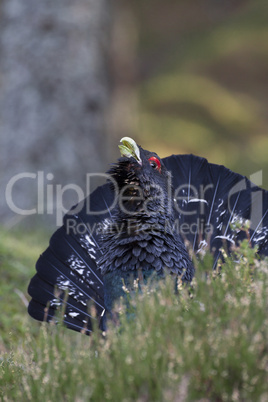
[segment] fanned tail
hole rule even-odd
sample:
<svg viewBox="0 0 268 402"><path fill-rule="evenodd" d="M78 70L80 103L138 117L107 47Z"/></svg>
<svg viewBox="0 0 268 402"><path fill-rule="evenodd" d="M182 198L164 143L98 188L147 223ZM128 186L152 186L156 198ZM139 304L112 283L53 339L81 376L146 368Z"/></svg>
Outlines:
<svg viewBox="0 0 268 402"><path fill-rule="evenodd" d="M69 328L88 333L92 330L92 320L97 318L102 329L102 318L104 314L104 300L102 275L98 269L96 262L102 253L100 244L101 222L111 216L110 206L113 201L113 195L109 184L100 187L87 199L82 204L75 207L64 219L64 225L55 232L51 238L49 246L45 252L41 255L36 265L37 272L30 282L28 291L32 299L29 304L28 311L31 316L38 320L52 321L58 308L63 307L64 322ZM92 310L95 312L92 317Z"/></svg>
<svg viewBox="0 0 268 402"><path fill-rule="evenodd" d="M37 320L51 321L60 306L64 306L64 322L71 329L88 333L92 330L92 320L97 319L101 328L105 325L102 320L104 309L103 279L96 263L102 254L100 242L101 231L106 219L112 219L112 212L114 197L114 193L109 183L97 188L82 204L75 207L64 219L64 225L53 234L49 247L40 257L36 265L37 274L31 280L28 291L32 298L28 310L30 315ZM191 155L173 155L162 160L172 174L173 180L176 214L176 226L187 245L191 249L198 255L204 249L210 249L215 255L214 269L221 254L220 250L224 243L230 252L232 246L244 238L246 234L241 228L247 219L252 223L249 231L250 241L253 246L258 244L259 254L268 255L268 192L259 188L244 177L231 171L223 166L208 163L206 159ZM97 317L91 317L92 305L95 309Z"/></svg>
<svg viewBox="0 0 268 402"><path fill-rule="evenodd" d="M192 155L173 155L162 160L172 174L175 193L176 214L181 235L188 244L197 254L205 248L213 252L215 257L214 269L221 254L220 250L224 243L230 252L231 247L247 236L242 227L247 220L251 223L249 231L252 246L258 244L259 254L268 255L268 192L256 186L245 177L231 171L223 166L209 163L206 159Z"/></svg>

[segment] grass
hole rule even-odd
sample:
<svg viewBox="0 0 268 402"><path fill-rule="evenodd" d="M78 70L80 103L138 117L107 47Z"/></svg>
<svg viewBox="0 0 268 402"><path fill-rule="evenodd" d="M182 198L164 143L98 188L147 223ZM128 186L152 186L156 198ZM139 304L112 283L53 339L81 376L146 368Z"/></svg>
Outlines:
<svg viewBox="0 0 268 402"><path fill-rule="evenodd" d="M267 298L268 266L267 261L261 261L255 257L255 252L245 243L235 250L233 258L227 258L220 270L211 272L212 260L210 255L206 255L198 264L196 276L190 289L178 284L178 293L174 294L174 283L170 278L156 289L145 287L143 293L132 295L131 305L135 311L135 319L127 319L124 304L120 302L117 308L121 323L121 327L114 327L111 323L107 334L101 334L97 331L90 337L68 330L61 326L36 323L28 317L21 298L10 295L12 287L20 288L26 298L26 285L34 271L33 263L40 246L25 247L29 239L24 236L23 240L17 240L5 233L5 239L1 246L1 275L6 275L9 285L1 280L2 308L2 317L8 316L1 324L1 334L0 397L4 401L101 401L105 400L118 401L264 401L268 400L268 337Z"/></svg>
<svg viewBox="0 0 268 402"><path fill-rule="evenodd" d="M29 322L26 312L26 306L28 302L27 287L29 282L29 278L35 273L35 263L39 255L46 247L48 240L44 238L44 234L39 233L15 232L12 233L0 227L0 273L1 277L0 290L0 297L2 309L0 324L0 353L8 348L11 340L17 341L25 335L25 329Z"/></svg>

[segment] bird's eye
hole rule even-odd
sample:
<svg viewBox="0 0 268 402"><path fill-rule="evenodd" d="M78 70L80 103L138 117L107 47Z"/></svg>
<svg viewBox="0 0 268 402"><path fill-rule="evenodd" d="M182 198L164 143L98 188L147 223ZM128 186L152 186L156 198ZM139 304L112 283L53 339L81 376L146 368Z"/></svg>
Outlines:
<svg viewBox="0 0 268 402"><path fill-rule="evenodd" d="M149 162L152 168L158 170L160 173L161 171L161 164L159 160L160 159L158 159L155 157L150 157L149 160Z"/></svg>

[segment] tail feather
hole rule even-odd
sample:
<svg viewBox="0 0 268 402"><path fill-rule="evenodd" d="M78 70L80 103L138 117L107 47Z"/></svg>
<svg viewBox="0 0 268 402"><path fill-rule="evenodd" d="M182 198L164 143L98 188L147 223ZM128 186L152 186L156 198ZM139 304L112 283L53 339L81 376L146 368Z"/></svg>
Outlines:
<svg viewBox="0 0 268 402"><path fill-rule="evenodd" d="M54 319L56 323L55 316L55 310L50 307L43 306L39 301L32 299L28 309L29 314L34 318L40 321L45 321L50 322ZM92 322L85 318L84 323L70 316L65 314L64 319L64 323L67 327L71 329L79 332L83 332L89 335L92 331L92 326L88 323Z"/></svg>
<svg viewBox="0 0 268 402"><path fill-rule="evenodd" d="M64 321L66 325L80 331L86 328L89 332L92 328L92 318L90 312L91 306L95 308L97 317L102 317L104 310L104 300L102 275L98 269L96 262L102 253L100 241L102 223L110 214L109 205L112 205L113 198L110 185L106 185L100 187L85 200L82 205L77 206L64 217L64 225L55 232L51 238L49 246L45 252L41 255L36 265L37 273L29 284L28 292L32 298L30 302L28 311L33 318L51 321L58 307L64 303Z"/></svg>
<svg viewBox="0 0 268 402"><path fill-rule="evenodd" d="M68 296L64 291L57 289L52 285L43 280L37 273L33 278L31 285L31 295L34 300L38 300L41 305L45 307L47 306L49 301L49 307L51 308L51 312L55 310L63 304ZM75 311L80 312L80 314L84 314L86 316L83 319L91 317L89 312L86 311L81 308L81 303L72 298L68 298L68 308L69 308L68 312L71 312L71 307Z"/></svg>
<svg viewBox="0 0 268 402"><path fill-rule="evenodd" d="M46 319L45 312L42 318L50 321L53 316L60 305L64 304L64 322L67 324L73 322L74 318L79 331L85 327L89 329L92 327L90 309L92 304L95 308L97 315L100 317L104 309L103 294L103 287L99 285L96 289L93 284L88 284L80 274L78 274L54 256L50 249L47 249L45 253L40 257L36 266L37 272L30 284L28 291L33 299L30 303L29 312L31 315L38 319L34 314L31 304L33 300L39 302L44 307L49 306L49 314ZM80 321L80 327L77 325Z"/></svg>
<svg viewBox="0 0 268 402"><path fill-rule="evenodd" d="M261 253L267 255L268 229L268 218L267 214L268 202L268 193L252 183L245 177L231 171L223 166L208 163L206 159L190 155L173 155L162 160L173 176L173 187L178 190L176 194L177 202L177 215L182 237L188 242L195 252L201 251L203 247L207 247L215 253L216 260L221 256L220 249L225 243L229 252L234 244L246 237L245 231L233 227L237 221L241 226L247 220L251 221L249 232L252 238L252 244L258 244ZM262 242L258 241L262 236Z"/></svg>
<svg viewBox="0 0 268 402"><path fill-rule="evenodd" d="M97 291L102 288L93 281L88 281L87 276L89 271L85 268L81 268L81 273L78 273L79 269L75 267L74 270L71 265L64 264L51 253L50 249L47 249L45 253L40 257L37 266L37 272L41 278L47 281L48 283L56 285L59 290L64 291L68 291L69 297L86 306L88 298L95 300L97 306L103 308L103 295L101 292L101 298Z"/></svg>
<svg viewBox="0 0 268 402"><path fill-rule="evenodd" d="M64 265L72 276L75 276L90 287L93 287L94 291L102 297L102 287L103 283L102 278L96 263L96 259L100 257L96 251L96 243L92 244L92 240L90 240L89 235L79 235L79 238L75 238L67 234L64 227L61 228L55 232L50 241L50 245L49 249L52 255Z"/></svg>

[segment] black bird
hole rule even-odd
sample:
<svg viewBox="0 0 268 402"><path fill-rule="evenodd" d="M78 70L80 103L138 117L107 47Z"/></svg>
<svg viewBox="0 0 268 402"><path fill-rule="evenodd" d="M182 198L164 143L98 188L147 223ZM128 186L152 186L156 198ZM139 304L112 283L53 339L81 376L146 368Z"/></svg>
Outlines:
<svg viewBox="0 0 268 402"><path fill-rule="evenodd" d="M268 255L268 192L257 187L246 178L222 166L208 163L206 159L191 155L173 155L162 160L155 153L144 150L131 139L126 137L121 140L123 145L119 146L122 157L111 168L109 172L111 180L106 184L97 188L93 193L64 217L64 225L54 233L47 249L40 257L36 265L37 274L31 280L28 291L32 299L29 304L28 311L31 316L38 320L52 321L58 307L65 303L64 322L69 328L87 333L92 330L92 319L89 306L91 302L95 307L100 328L106 329L105 317L106 312L111 313L115 300L123 294L123 282L128 287L137 278L146 283L151 276L162 277L167 273L179 277L185 282L190 282L194 274L194 268L185 246L197 255L205 250L210 250L214 255L214 269L221 255L221 248L224 243L228 251L249 234L252 246L258 244L259 254ZM251 221L251 227L247 234L242 228L246 221Z"/></svg>

